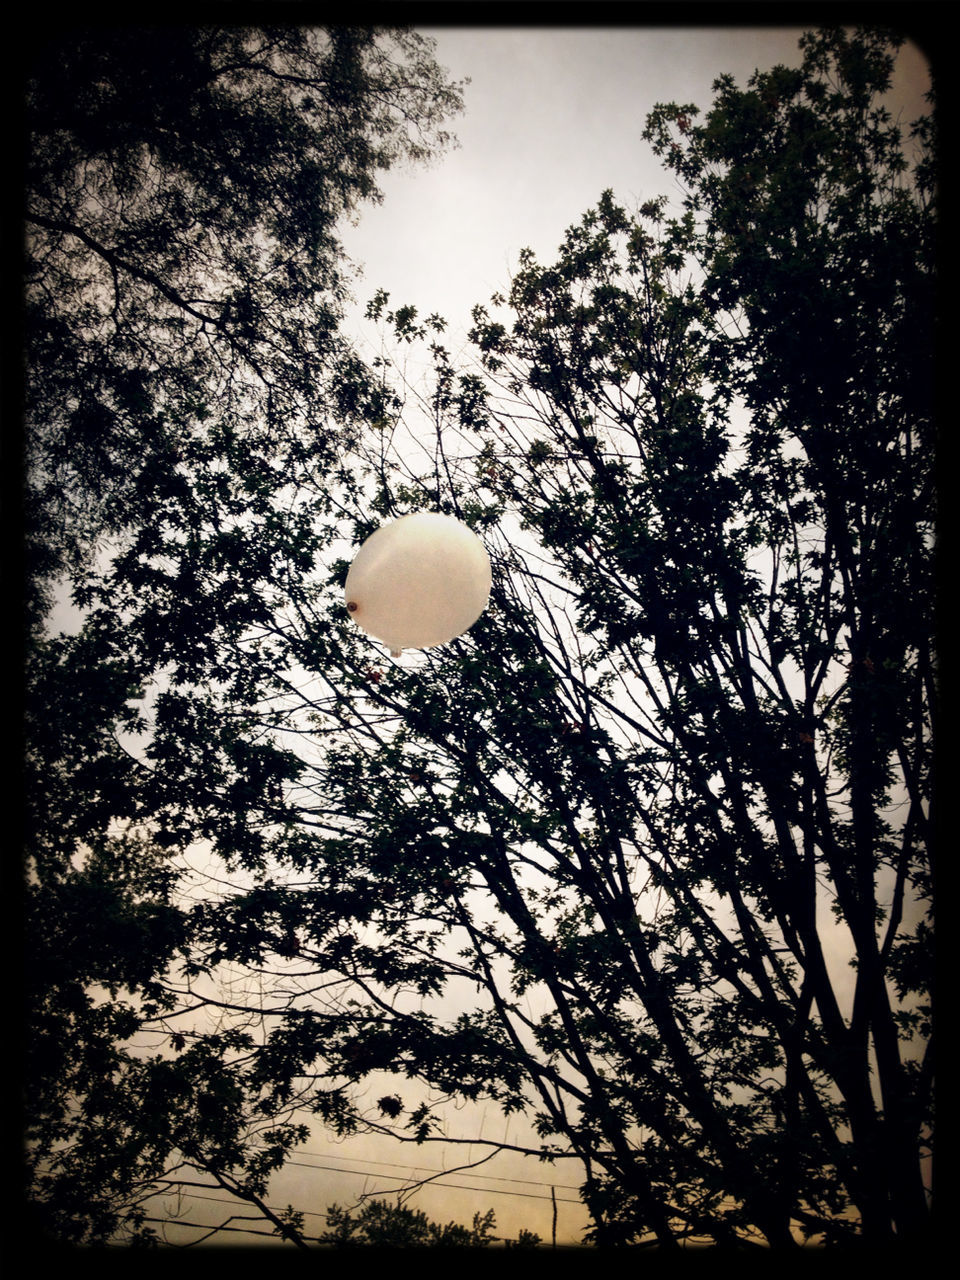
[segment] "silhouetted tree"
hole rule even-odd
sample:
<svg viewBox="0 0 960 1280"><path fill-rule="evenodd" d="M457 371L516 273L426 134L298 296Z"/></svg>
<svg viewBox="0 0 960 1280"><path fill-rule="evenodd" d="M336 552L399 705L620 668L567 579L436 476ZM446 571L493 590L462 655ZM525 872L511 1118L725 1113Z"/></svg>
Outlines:
<svg viewBox="0 0 960 1280"><path fill-rule="evenodd" d="M174 1058L139 1058L149 1079L199 1079L169 1144L226 1173L243 1162L225 1115L276 1128L275 1164L311 1112L342 1133L364 1126L417 1143L445 1141L444 1102L484 1101L529 1118L532 1136L515 1147L582 1167L594 1241L611 1245L918 1239L929 1217L921 1168L931 1140L930 982L933 488L931 395L933 222L929 121L905 138L878 101L889 85L896 45L879 32L829 30L805 37L803 67L756 74L742 91L725 77L702 124L693 106L658 106L646 136L687 190L680 212L652 199L631 216L608 194L568 234L553 266L524 255L508 296L475 313L475 365L458 368L442 345L443 322L373 300L400 342L428 341L435 375L416 407L385 359L356 375L364 396L338 466L265 474L248 513L219 505L218 486L250 474L240 447L169 505L175 525L160 547L136 545L83 571L90 616L74 647L103 645L115 677L99 694L116 722L131 701L127 765L103 730L104 787L85 789L83 841L142 838L167 851L151 874L178 878L146 892L150 1008L136 1023L190 1044ZM342 582L353 546L383 518L424 506L455 513L483 536L495 567L491 606L465 639L392 662L355 628L343 606ZM175 856L203 842L203 894ZM186 993L193 1005L185 1034L166 1016ZM83 757L65 743L57 778L65 784ZM309 459L314 434L292 419L289 434ZM364 1082L391 1104L364 1109ZM132 687L145 672L156 684L147 698ZM132 1115L117 1130L138 1141Z"/></svg>
<svg viewBox="0 0 960 1280"><path fill-rule="evenodd" d="M432 58L430 41L406 30L198 27L57 27L30 52L26 91L26 544L28 553L26 791L28 813L26 1114L31 1203L38 1228L61 1240L106 1240L121 1226L136 1240L149 1239L139 1201L149 1189L197 1176L196 1168L254 1198L301 1129L252 1117L233 1028L197 1041L184 1018L194 999L160 984L187 936L176 854L197 840L184 738L160 768L133 767L130 752L144 728L142 699L151 685L166 690L155 710L187 727L193 705L183 691L217 653L215 682L251 713L258 702L256 659L241 647L268 621L286 566L310 564L328 502L322 482L368 410L372 386L339 330L350 271L337 238L339 224L365 201L378 200L377 173L398 161L423 161L449 142L441 126L462 100ZM286 766L226 712L221 724L239 764L220 795L241 828L248 796L273 796ZM80 608L86 624L76 636L45 634L44 619L57 591ZM131 1054L130 1037L176 1010L182 1019ZM291 509L304 475L313 479L310 503Z"/></svg>
<svg viewBox="0 0 960 1280"><path fill-rule="evenodd" d="M453 1222L442 1224L430 1221L422 1211L375 1199L367 1201L357 1210L350 1211L333 1204L327 1212L328 1231L321 1237L321 1242L343 1248L365 1246L396 1248L477 1248L490 1246L497 1238L492 1235L496 1222L494 1211L489 1209L485 1214L476 1213L470 1228ZM509 1247L535 1247L540 1238L522 1228L517 1239L503 1241Z"/></svg>
<svg viewBox="0 0 960 1280"><path fill-rule="evenodd" d="M91 549L131 531L160 538L165 514L201 497L192 481L203 462L229 479L206 483L212 504L241 490L250 499L279 466L331 466L368 392L350 348L338 331L349 273L338 238L338 223L365 201L378 200L377 173L401 161L423 161L450 140L441 123L462 105L457 86L446 84L423 38L406 30L210 27L164 26L64 29L35 49L26 82L27 176L28 503L36 549L36 583L55 570L77 576Z"/></svg>

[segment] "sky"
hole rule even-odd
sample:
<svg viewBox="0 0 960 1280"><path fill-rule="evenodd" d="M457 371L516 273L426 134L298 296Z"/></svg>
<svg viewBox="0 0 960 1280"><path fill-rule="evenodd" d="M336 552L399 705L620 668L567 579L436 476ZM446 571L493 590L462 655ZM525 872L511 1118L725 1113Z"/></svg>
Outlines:
<svg viewBox="0 0 960 1280"><path fill-rule="evenodd" d="M646 115L658 101L710 105L712 81L726 72L742 86L755 68L799 64L798 29L773 26L762 28L420 28L436 40L436 58L453 79L471 78L465 90L465 113L453 125L461 145L428 168L396 170L382 177L383 205L363 211L357 226L344 229L345 249L365 270L356 288L358 309L349 320L361 330L362 307L378 288L388 290L392 305L414 304L423 315L436 311L448 318L454 352L468 327L471 308L507 286L521 249L529 245L543 262L552 259L565 233L608 187L629 208L661 193L679 198L680 192L641 137ZM498 1233L514 1235L523 1225L550 1240L555 1187L558 1243L577 1242L588 1220L576 1194L578 1170L505 1155L468 1174L462 1171L420 1191L410 1203L436 1219L469 1223L476 1211L496 1210ZM463 1163L465 1153L366 1137L337 1143L319 1129L272 1185L269 1202L307 1211L306 1234L323 1231L323 1211L329 1203L353 1204L363 1192L391 1197L399 1182ZM901 53L894 105L908 122L922 112L926 67L920 51L910 46ZM506 1122L492 1106L459 1113L460 1134L511 1139L519 1133L517 1119ZM371 1088L371 1097L398 1089L395 1081L383 1089ZM225 1205L210 1202L208 1213L231 1212Z"/></svg>
<svg viewBox="0 0 960 1280"><path fill-rule="evenodd" d="M521 249L530 246L544 263L554 255L565 233L609 189L629 208L662 193L679 199L681 191L641 137L647 114L660 101L709 107L713 81L727 72L742 86L755 68L800 64L799 28L771 26L766 28L610 27L589 28L457 27L419 29L436 41L436 58L455 81L467 78L464 113L453 125L461 146L427 168L388 172L381 180L384 204L363 211L358 226L346 229L345 248L365 269L356 291L361 307L379 287L390 292L392 305L415 305L422 314L441 313L454 333L467 331L471 308L507 286ZM924 58L914 46L901 51L897 101L908 120L923 112Z"/></svg>

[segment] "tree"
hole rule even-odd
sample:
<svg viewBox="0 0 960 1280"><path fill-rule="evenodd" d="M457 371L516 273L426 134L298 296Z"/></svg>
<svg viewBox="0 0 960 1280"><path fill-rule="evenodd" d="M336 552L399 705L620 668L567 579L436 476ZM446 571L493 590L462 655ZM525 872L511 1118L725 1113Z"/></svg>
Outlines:
<svg viewBox="0 0 960 1280"><path fill-rule="evenodd" d="M187 937L176 857L199 833L176 818L178 782L131 769L129 749L145 727L140 700L152 680L173 694L223 642L216 680L222 688L239 681L238 704L257 703L256 667L238 646L270 612L285 566L303 565L323 535L323 480L368 409L371 383L339 331L351 271L337 239L338 224L363 202L380 199L376 173L400 161L423 161L449 143L443 121L462 106L459 87L447 83L424 38L405 30L161 26L63 29L37 43L26 77L26 278L25 509L28 570L26 776L29 839L26 908L28 1014L26 1123L33 1209L40 1229L61 1240L109 1239L123 1223L134 1241L150 1240L139 1199L158 1176L168 1186L184 1158L222 1181L241 1168L243 1193L254 1200L300 1128L252 1121L235 1065L224 1069L236 1032L189 1041L174 1022L165 1056L130 1051L130 1038L144 1025L185 1010L159 983ZM48 635L43 622L57 590L67 590L86 621L77 636ZM271 794L278 778L273 756L254 745L244 758ZM282 505L311 476L311 502ZM233 784L233 803L243 807L243 768Z"/></svg>
<svg viewBox="0 0 960 1280"><path fill-rule="evenodd" d="M79 592L89 552L108 538L163 523L164 511L186 504L195 467L219 463L233 482L242 468L249 500L273 465L329 467L348 438L367 391L358 364L338 331L349 276L336 225L365 201L380 200L376 172L404 160L423 161L450 141L442 121L462 106L458 86L446 84L422 36L404 30L171 26L70 29L40 43L27 76L27 476L34 584L68 572ZM207 477L211 500L227 495Z"/></svg>
<svg viewBox="0 0 960 1280"><path fill-rule="evenodd" d="M261 594L231 626L223 592L231 571L211 531L201 543L204 594L187 579L191 621L128 556L99 571L84 643L109 643L166 684L142 710L143 736L123 777L131 832L148 826L173 848L204 839L229 880L190 905L177 885L177 941L155 960L157 992L215 979L229 963L261 984L251 999L203 994L226 1020L213 1056L254 1120L312 1112L343 1133L364 1124L418 1143L445 1141L442 1103L482 1099L531 1118L530 1153L580 1165L596 1243L677 1245L918 1240L929 1219L922 1167L932 1139L932 1055L929 1022L932 875L931 720L937 702L933 658L932 210L929 121L914 127L918 162L877 100L888 86L896 46L879 32L828 30L805 37L803 67L755 74L744 91L722 78L703 124L692 106L656 108L646 135L688 193L678 214L656 199L631 216L607 193L569 234L550 268L525 255L499 315L475 311L476 366L458 369L441 343L442 321L372 301L399 341L428 341L435 372L417 418L382 360L350 465L316 483L351 523L342 558L307 476L287 511L311 511L310 535L268 558ZM384 517L426 505L456 514L482 534L495 565L491 607L465 639L397 661L377 656L344 611L341 588L351 547ZM389 1093L368 1111L356 1086L387 1074L429 1085L431 1102ZM405 428L425 443L425 470L391 442ZM164 668L155 635L184 627L184 643ZM197 1026L192 1051L211 1053L212 1034Z"/></svg>
<svg viewBox="0 0 960 1280"><path fill-rule="evenodd" d="M321 1239L325 1243L343 1247L370 1246L396 1248L469 1248L488 1247L494 1240L495 1215L492 1209L483 1215L475 1213L471 1229L453 1222L442 1225L431 1221L420 1211L378 1200L369 1200L355 1213L333 1204L327 1212L328 1230ZM504 1242L509 1247L535 1247L540 1238L522 1228L518 1240Z"/></svg>

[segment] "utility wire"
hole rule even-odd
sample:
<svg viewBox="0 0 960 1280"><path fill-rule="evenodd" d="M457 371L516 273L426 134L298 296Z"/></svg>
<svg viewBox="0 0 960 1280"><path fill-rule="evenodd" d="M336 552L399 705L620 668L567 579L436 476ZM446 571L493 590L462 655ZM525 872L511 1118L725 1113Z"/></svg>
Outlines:
<svg viewBox="0 0 960 1280"><path fill-rule="evenodd" d="M450 1189L462 1189L480 1193L484 1195L497 1195L540 1199L549 1201L554 1197L533 1192L523 1192L505 1189L472 1186L465 1184L446 1182L439 1182L434 1185ZM395 1174L378 1174L362 1169L346 1169L335 1166L321 1165L302 1165L304 1167L318 1171L326 1171L362 1177L379 1177L388 1179L402 1185L407 1180ZM581 1204L579 1199L559 1197L557 1203ZM177 1194L171 1189L164 1189L153 1193L157 1196ZM198 1193L191 1193L191 1197L210 1200L220 1199L217 1197L205 1196ZM236 1203L232 1200L223 1200L222 1203ZM549 1186L550 1184L531 1183L530 1185L540 1185ZM317 1216L315 1211L302 1211ZM279 1212L275 1206L267 1205L273 1210ZM287 1161L287 1165L300 1162Z"/></svg>
<svg viewBox="0 0 960 1280"><path fill-rule="evenodd" d="M217 1226L189 1221L175 1217L163 1218L150 1216L143 1220L167 1226L177 1226L185 1229L202 1230L214 1235L224 1231L273 1237L277 1233L226 1225ZM554 1208L554 1242L556 1237L556 1203L569 1203L576 1204L581 1202L553 1196L543 1196L531 1193L476 1188L454 1183L437 1184L454 1189L481 1191L485 1194L495 1194L552 1200ZM212 1202L235 1207L238 1199L192 1192L190 1196L191 1200ZM364 1170L345 1170L327 1166L306 1166L327 1169L335 1172L366 1176ZM326 1219L326 1213L320 1211L298 1210L305 1217L317 1217ZM278 1214L284 1211L277 1206L267 1205L268 1209ZM302 1237L317 1243L323 1243L321 1237ZM173 1194L172 1192L156 1192L157 1196ZM392 1178L396 1175L380 1175Z"/></svg>
<svg viewBox="0 0 960 1280"><path fill-rule="evenodd" d="M299 1153L324 1159L333 1158L347 1162L378 1166L382 1168L390 1168L408 1170L415 1173L444 1174L445 1170L424 1166L417 1166L400 1162L388 1162L358 1157L351 1157L304 1150ZM481 1181L496 1181L520 1185L578 1191L579 1187L569 1184L558 1184L545 1181L476 1173L466 1175ZM302 1161L291 1159L286 1161L284 1167L295 1165L308 1168L331 1169L328 1165L315 1165ZM358 1172L349 1169L337 1170L343 1172ZM578 1204L580 1201L565 1201Z"/></svg>

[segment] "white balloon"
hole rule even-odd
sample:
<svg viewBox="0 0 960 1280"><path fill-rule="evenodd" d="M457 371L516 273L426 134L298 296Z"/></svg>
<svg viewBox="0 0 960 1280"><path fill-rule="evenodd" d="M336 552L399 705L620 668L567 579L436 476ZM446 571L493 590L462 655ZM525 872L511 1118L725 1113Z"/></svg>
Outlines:
<svg viewBox="0 0 960 1280"><path fill-rule="evenodd" d="M347 575L344 598L354 620L364 631L387 644L395 657L404 648L422 648L442 644L462 634L476 621L486 606L491 585L491 564L481 541L467 526L446 514L423 512L406 515L378 529L361 544Z"/></svg>

